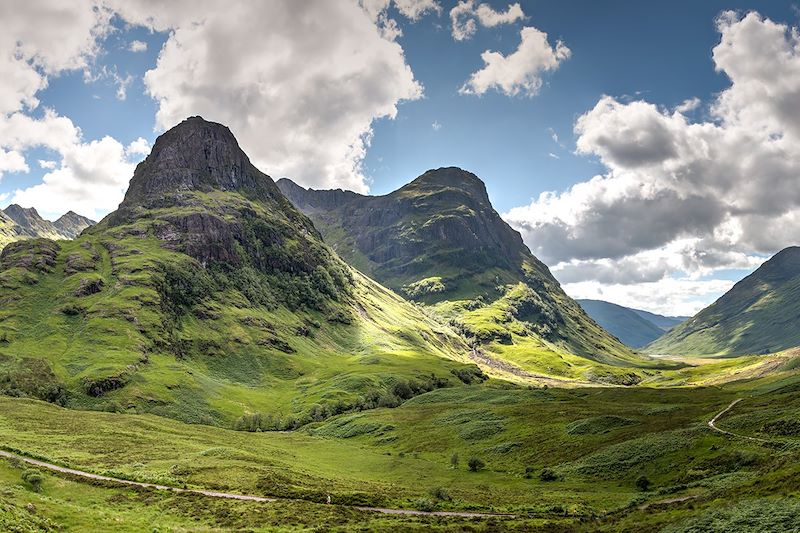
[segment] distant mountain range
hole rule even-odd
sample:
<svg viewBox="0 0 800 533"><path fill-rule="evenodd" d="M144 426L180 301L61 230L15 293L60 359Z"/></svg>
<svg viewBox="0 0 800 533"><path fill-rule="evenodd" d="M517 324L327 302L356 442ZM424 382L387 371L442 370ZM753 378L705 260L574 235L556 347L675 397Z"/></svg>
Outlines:
<svg viewBox="0 0 800 533"><path fill-rule="evenodd" d="M686 316L666 316L653 313L647 311L629 308L634 312L657 326L663 331L668 331L692 317Z"/></svg>
<svg viewBox="0 0 800 533"><path fill-rule="evenodd" d="M640 348L645 346L662 336L665 332L687 319L689 317L668 317L640 310L629 308L601 300L579 299L578 302L592 319L628 346L635 348Z"/></svg>
<svg viewBox="0 0 800 533"><path fill-rule="evenodd" d="M750 275L737 283L725 294L715 302L647 347L647 352L657 354L702 355L718 355L731 356L747 354L764 354L800 346L800 247L790 247L779 252Z"/></svg>
<svg viewBox="0 0 800 533"><path fill-rule="evenodd" d="M43 219L34 208L23 208L15 203L0 212L0 248L11 242L22 239L40 237L56 240L63 239L74 239L86 228L95 224L96 222L70 211L53 222Z"/></svg>

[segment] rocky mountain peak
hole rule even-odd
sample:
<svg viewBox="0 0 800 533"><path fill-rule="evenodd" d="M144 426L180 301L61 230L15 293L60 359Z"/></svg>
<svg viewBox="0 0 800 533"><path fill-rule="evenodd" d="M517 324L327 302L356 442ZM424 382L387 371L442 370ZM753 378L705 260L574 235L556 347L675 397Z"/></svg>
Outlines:
<svg viewBox="0 0 800 533"><path fill-rule="evenodd" d="M7 216L23 227L30 227L34 223L43 220L35 208L24 208L17 204L10 204L4 211Z"/></svg>
<svg viewBox="0 0 800 533"><path fill-rule="evenodd" d="M71 239L76 237L85 229L96 224L96 222L88 218L78 214L70 210L59 218L53 223L54 227L67 237Z"/></svg>
<svg viewBox="0 0 800 533"><path fill-rule="evenodd" d="M150 154L137 167L121 207L145 206L152 207L162 204L171 197L186 191L208 191L212 190L237 191L252 197L273 197L278 191L271 179L254 167L239 145L229 127L195 116L185 120L158 137Z"/></svg>
<svg viewBox="0 0 800 533"><path fill-rule="evenodd" d="M457 167L444 167L429 170L401 189L424 191L436 191L444 189L456 189L469 195L483 203L489 204L490 202L484 182L474 174Z"/></svg>

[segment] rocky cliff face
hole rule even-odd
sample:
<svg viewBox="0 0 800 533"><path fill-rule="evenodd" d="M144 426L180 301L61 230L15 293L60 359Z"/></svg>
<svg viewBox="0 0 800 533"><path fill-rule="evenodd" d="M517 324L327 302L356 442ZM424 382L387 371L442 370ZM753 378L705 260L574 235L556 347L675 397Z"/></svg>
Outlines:
<svg viewBox="0 0 800 533"><path fill-rule="evenodd" d="M366 196L342 190L317 191L303 188L286 179L280 180L277 185L293 203L313 220L327 242L350 264L406 296L436 306L456 323L467 336L481 342L515 344L536 350L549 343L575 354L616 363L632 355L630 350L592 321L576 303L566 295L547 267L531 254L519 234L508 225L493 208L483 182L474 174L455 167L446 167L428 171L400 189L383 196Z"/></svg>
<svg viewBox="0 0 800 533"><path fill-rule="evenodd" d="M365 196L342 190L320 191L303 189L289 180L279 180L278 185L287 197L314 220L330 244L345 258L352 258L355 263L382 282L396 289L430 276L440 276L463 279L465 285L479 280L466 280L464 276L481 275L494 268L503 271L494 273L505 280L523 276L522 262L529 260L544 272L546 268L529 253L519 234L505 223L491 205L483 182L473 174L457 168L450 167L428 171L409 184L385 196ZM492 286L497 283L492 279L487 282ZM477 292L484 290L478 283Z"/></svg>
<svg viewBox="0 0 800 533"><path fill-rule="evenodd" d="M236 191L248 197L263 200L279 201L281 195L272 180L253 166L228 128L220 124L207 121L198 116L189 118L166 132L158 138L150 154L137 167L120 209L129 209L137 207L156 207L174 205L184 192Z"/></svg>
<svg viewBox="0 0 800 533"><path fill-rule="evenodd" d="M319 243L320 237L310 220L299 212L281 193L271 178L254 167L227 127L192 116L157 138L151 153L137 167L123 202L118 210L102 223L109 227L136 225L137 221L150 220L151 228L130 230L151 232L170 249L187 254L205 265L221 263L237 267L249 265L273 272L277 270L293 274L309 274L319 266L331 264L331 254ZM298 253L290 252L286 247L299 243Z"/></svg>

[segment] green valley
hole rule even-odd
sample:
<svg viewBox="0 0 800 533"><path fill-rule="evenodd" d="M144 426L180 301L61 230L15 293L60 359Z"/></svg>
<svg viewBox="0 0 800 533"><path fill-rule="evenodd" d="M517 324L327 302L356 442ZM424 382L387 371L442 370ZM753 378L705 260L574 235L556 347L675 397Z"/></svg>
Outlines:
<svg viewBox="0 0 800 533"><path fill-rule="evenodd" d="M0 478L0 529L11 531L632 531L695 531L711 523L720 530L761 531L797 526L800 353L787 335L765 355L697 358L701 351L650 357L631 349L586 314L492 207L484 185L476 176L455 167L429 171L392 194L376 197L301 188L284 179L277 185L251 163L227 127L194 116L164 133L137 167L121 207L71 239L12 238L0 255ZM751 287L753 313L775 312L770 302L792 286L788 267L736 287ZM703 313L665 336L669 340L699 319Z"/></svg>

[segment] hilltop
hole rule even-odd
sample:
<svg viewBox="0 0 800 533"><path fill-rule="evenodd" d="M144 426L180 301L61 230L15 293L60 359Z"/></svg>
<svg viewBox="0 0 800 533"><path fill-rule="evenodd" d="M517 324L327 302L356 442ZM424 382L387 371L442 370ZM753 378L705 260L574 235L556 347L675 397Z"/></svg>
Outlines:
<svg viewBox="0 0 800 533"><path fill-rule="evenodd" d="M34 208L23 208L16 204L12 204L0 212L0 250L8 243L23 239L40 237L57 240L68 239L74 239L86 228L96 224L96 222L71 211L63 215L54 222L42 218Z"/></svg>

